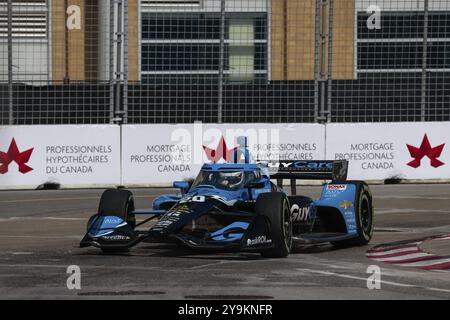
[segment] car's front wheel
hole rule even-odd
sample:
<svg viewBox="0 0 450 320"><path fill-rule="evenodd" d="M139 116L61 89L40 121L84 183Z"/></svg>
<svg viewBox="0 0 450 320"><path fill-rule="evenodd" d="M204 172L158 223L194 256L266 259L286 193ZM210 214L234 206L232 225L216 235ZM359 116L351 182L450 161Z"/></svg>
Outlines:
<svg viewBox="0 0 450 320"><path fill-rule="evenodd" d="M287 196L283 193L277 192L272 192L270 193L263 193L257 198L255 210L257 214L267 217L270 233L272 240L273 248L265 250L261 253L263 257L270 258L282 258L288 256L292 247L292 221L289 203Z"/></svg>
<svg viewBox="0 0 450 320"><path fill-rule="evenodd" d="M98 215L103 216L116 216L127 222L128 225L134 230L136 222L134 215L130 212L134 211L134 201L132 193L130 191L122 189L107 189L102 195L100 202L98 211ZM118 247L103 247L102 251L106 253L111 253L124 252L128 251L128 248Z"/></svg>

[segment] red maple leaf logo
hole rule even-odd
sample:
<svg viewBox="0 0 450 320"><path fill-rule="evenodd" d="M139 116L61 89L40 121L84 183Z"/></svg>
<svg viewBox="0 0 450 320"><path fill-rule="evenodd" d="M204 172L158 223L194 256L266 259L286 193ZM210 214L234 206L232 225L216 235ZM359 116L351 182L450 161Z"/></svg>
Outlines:
<svg viewBox="0 0 450 320"><path fill-rule="evenodd" d="M419 148L407 144L407 147L411 156L415 160L413 160L406 165L416 168L420 167L422 159L426 156L430 159L430 165L435 168L437 168L445 164L441 161L437 159L441 156L445 143L432 148L426 133Z"/></svg>
<svg viewBox="0 0 450 320"><path fill-rule="evenodd" d="M202 146L207 156L208 160L213 161L211 162L216 163L220 160L223 159L226 161L232 160L233 156L236 151L238 147L235 147L231 149L228 149L226 142L223 136L222 136L220 141L216 149L212 149L206 146Z"/></svg>
<svg viewBox="0 0 450 320"><path fill-rule="evenodd" d="M7 174L9 165L13 162L17 163L19 167L19 173L26 174L34 169L25 164L29 161L34 148L21 152L19 150L16 143L14 137L11 142L7 153L0 151L0 174Z"/></svg>

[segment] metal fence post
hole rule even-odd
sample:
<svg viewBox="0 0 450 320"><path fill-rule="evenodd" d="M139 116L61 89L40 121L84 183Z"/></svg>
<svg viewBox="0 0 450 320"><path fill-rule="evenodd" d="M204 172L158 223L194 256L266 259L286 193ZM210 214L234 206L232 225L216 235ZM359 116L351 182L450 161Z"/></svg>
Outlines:
<svg viewBox="0 0 450 320"><path fill-rule="evenodd" d="M320 74L320 115L318 121L320 122L325 120L325 113L326 103L325 99L326 93L326 75L325 70L326 70L325 66L326 62L326 12L327 0L322 0L321 7L321 51Z"/></svg>
<svg viewBox="0 0 450 320"><path fill-rule="evenodd" d="M223 96L224 74L224 70L225 48L225 12L226 8L225 4L225 0L221 0L221 5L220 28L220 48L219 69L219 73L218 96L218 123L223 123Z"/></svg>
<svg viewBox="0 0 450 320"><path fill-rule="evenodd" d="M129 40L128 33L129 13L128 0L122 0L123 10L123 17L124 21L123 26L123 110L122 108L123 115L123 119L122 123L127 125L128 121L128 64L128 38Z"/></svg>
<svg viewBox="0 0 450 320"><path fill-rule="evenodd" d="M13 105L13 63L12 58L13 60L12 49L12 0L8 0L8 9L7 7L8 13L8 40L8 95L9 117L9 124L12 125L14 124Z"/></svg>
<svg viewBox="0 0 450 320"><path fill-rule="evenodd" d="M115 113L114 115L115 108L114 97L115 93L114 89L115 87L114 64L114 52L115 44L114 46L115 40L115 31L114 27L115 25L114 21L115 3L114 1L110 1L109 30L109 74L110 96L110 123L112 124L114 123Z"/></svg>
<svg viewBox="0 0 450 320"><path fill-rule="evenodd" d="M116 36L117 34L116 46L117 50L116 55L116 73L115 80L116 78L115 95L116 95L115 102L115 121L120 122L122 121L121 98L121 79L122 75L121 71L122 67L122 40L123 42L122 35L123 37L122 28L122 7L123 1L119 0L117 2L117 27Z"/></svg>
<svg viewBox="0 0 450 320"><path fill-rule="evenodd" d="M319 63L320 33L320 4L322 0L316 0L315 17L315 42L314 65L314 121L317 122L319 121L319 67Z"/></svg>
<svg viewBox="0 0 450 320"><path fill-rule="evenodd" d="M429 7L429 0L424 0L424 25L422 53L422 66L421 89L421 121L426 121L426 107L427 85L427 62L428 40L428 29Z"/></svg>
<svg viewBox="0 0 450 320"><path fill-rule="evenodd" d="M326 113L327 123L331 122L331 118L332 114L331 115L332 97L332 82L333 60L333 35L334 13L334 0L329 0L329 18L328 51L328 74L327 97L327 104Z"/></svg>

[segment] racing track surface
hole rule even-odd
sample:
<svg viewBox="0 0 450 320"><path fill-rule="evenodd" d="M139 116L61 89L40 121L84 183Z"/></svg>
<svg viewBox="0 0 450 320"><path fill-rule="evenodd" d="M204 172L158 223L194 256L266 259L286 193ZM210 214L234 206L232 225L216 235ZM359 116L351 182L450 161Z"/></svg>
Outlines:
<svg viewBox="0 0 450 320"><path fill-rule="evenodd" d="M401 267L371 260L366 257L366 251L377 245L398 241L450 233L450 185L372 185L376 209L376 231L371 246L336 250L328 244L298 248L286 259L263 259L257 254L198 254L168 246L143 243L129 253L115 256L103 254L96 248L78 249L78 244L85 231L87 219L96 209L101 190L27 191L10 191L0 192L0 298L60 298L64 299L109 298L143 298L158 299L209 298L342 299L405 299L450 298L450 271L427 271L414 268ZM66 286L66 268L70 265L78 265L82 270L81 290L69 291ZM135 190L137 208L148 208L155 196L171 190L154 189L150 190ZM378 265L381 269L381 290L368 290L366 286L368 265ZM441 256L450 256L450 239L435 244L425 243L422 249ZM319 187L301 187L298 192L316 197L319 192Z"/></svg>

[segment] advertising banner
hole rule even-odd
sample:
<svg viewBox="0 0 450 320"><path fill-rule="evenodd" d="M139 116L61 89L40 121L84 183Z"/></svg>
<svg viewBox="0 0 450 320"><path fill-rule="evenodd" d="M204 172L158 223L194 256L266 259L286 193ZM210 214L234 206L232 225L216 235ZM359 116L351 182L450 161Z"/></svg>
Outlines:
<svg viewBox="0 0 450 320"><path fill-rule="evenodd" d="M69 125L57 126L6 126L0 127L0 189L34 189L41 185L49 183L59 184L63 187L88 187L116 185L120 184L120 127L108 125L76 126Z"/></svg>
<svg viewBox="0 0 450 320"><path fill-rule="evenodd" d="M368 180L403 179L450 179L450 122L421 122L419 123L378 123L356 124L330 124L326 126L326 154L329 159L349 159L349 179Z"/></svg>
<svg viewBox="0 0 450 320"><path fill-rule="evenodd" d="M182 125L123 125L122 130L122 152L123 184L129 186L137 185L141 186L170 185L173 180L186 180L195 178L199 170L204 163L218 163L230 161L239 145L239 137L247 137L247 145L253 160L307 160L322 159L325 155L324 143L325 139L325 126L314 124L204 124L197 123Z"/></svg>
<svg viewBox="0 0 450 320"><path fill-rule="evenodd" d="M327 124L229 124L131 125L116 126L112 125L54 126L0 126L0 189L34 189L41 185L49 183L59 184L63 187L101 187L122 185L129 186L169 186L173 181L194 179L204 163L218 163L234 161L244 136L252 160L300 160L349 159L349 179L368 180L402 179L411 180L450 180L450 122L420 123L412 123Z"/></svg>

